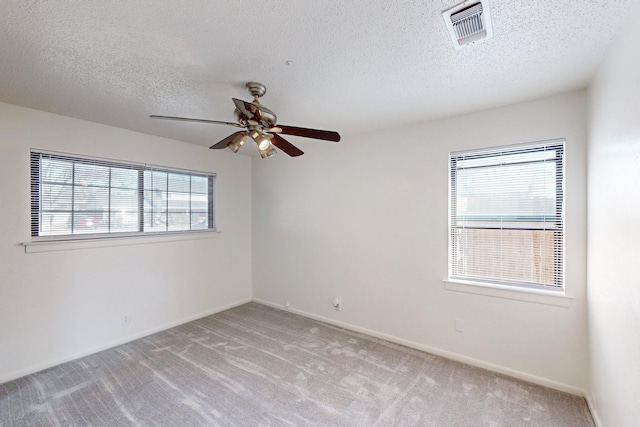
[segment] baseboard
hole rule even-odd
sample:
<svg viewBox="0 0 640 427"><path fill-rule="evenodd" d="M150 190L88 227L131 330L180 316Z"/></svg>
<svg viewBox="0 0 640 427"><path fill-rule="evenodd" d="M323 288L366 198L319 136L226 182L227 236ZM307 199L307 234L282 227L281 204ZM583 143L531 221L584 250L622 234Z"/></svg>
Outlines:
<svg viewBox="0 0 640 427"><path fill-rule="evenodd" d="M254 298L253 301L257 303L283 310L346 329L368 335L436 355L495 372L564 392L586 398L587 394L584 389L542 377L537 376L524 372L505 367L445 350L433 347L351 324L339 321L310 313L290 307L286 308L281 305L264 300Z"/></svg>
<svg viewBox="0 0 640 427"><path fill-rule="evenodd" d="M0 378L0 384L28 375L74 360L112 348L153 334L214 314L251 302L251 297L220 307L210 310L155 328L118 340L80 352L71 355L66 357L42 364L37 365L15 372Z"/></svg>
<svg viewBox="0 0 640 427"><path fill-rule="evenodd" d="M592 399L589 393L587 393L584 397L587 403L587 405L592 416L594 423L596 427L602 427L603 425L600 421Z"/></svg>

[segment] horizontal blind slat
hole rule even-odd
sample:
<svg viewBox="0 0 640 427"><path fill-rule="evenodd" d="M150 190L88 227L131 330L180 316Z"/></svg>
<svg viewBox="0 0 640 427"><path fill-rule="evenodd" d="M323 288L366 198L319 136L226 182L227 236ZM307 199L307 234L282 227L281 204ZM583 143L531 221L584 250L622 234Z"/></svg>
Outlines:
<svg viewBox="0 0 640 427"><path fill-rule="evenodd" d="M564 140L553 140L527 144L451 153L450 158L450 275L453 277L540 287L563 287L564 199Z"/></svg>

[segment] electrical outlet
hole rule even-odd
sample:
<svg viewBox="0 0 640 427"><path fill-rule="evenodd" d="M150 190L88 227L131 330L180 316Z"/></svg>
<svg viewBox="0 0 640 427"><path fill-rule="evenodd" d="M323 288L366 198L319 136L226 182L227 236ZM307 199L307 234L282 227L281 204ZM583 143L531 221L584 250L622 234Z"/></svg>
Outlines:
<svg viewBox="0 0 640 427"><path fill-rule="evenodd" d="M464 330L464 320L462 319L456 318L454 321L454 326L456 331L459 332L463 332Z"/></svg>
<svg viewBox="0 0 640 427"><path fill-rule="evenodd" d="M121 318L121 322L123 326L127 326L130 322L130 315L128 314L123 314Z"/></svg>
<svg viewBox="0 0 640 427"><path fill-rule="evenodd" d="M339 297L335 297L337 298L334 298L332 304L334 308L338 311L341 311L342 305L341 299Z"/></svg>

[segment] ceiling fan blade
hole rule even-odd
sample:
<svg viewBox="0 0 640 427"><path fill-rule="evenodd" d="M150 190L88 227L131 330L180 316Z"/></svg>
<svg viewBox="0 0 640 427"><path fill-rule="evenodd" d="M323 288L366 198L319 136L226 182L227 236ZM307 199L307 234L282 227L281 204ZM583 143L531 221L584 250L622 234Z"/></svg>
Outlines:
<svg viewBox="0 0 640 427"><path fill-rule="evenodd" d="M277 127L281 129L280 133L284 134L304 137L323 140L331 141L335 142L339 142L341 138L338 132L305 128L296 127L283 125L278 124Z"/></svg>
<svg viewBox="0 0 640 427"><path fill-rule="evenodd" d="M232 134L215 144L210 147L210 149L222 149L227 148L228 144L233 141L238 136L242 134L246 134L246 132L244 131L239 131Z"/></svg>
<svg viewBox="0 0 640 427"><path fill-rule="evenodd" d="M193 118L177 117L169 116L153 115L148 116L154 119L161 119L179 121L195 122L206 123L221 124L228 125L236 127L244 127L238 123L219 121L213 120L199 119Z"/></svg>
<svg viewBox="0 0 640 427"><path fill-rule="evenodd" d="M285 153L292 157L300 156L305 153L299 149L289 142L277 134L273 134L273 138L271 140L272 144L283 151Z"/></svg>

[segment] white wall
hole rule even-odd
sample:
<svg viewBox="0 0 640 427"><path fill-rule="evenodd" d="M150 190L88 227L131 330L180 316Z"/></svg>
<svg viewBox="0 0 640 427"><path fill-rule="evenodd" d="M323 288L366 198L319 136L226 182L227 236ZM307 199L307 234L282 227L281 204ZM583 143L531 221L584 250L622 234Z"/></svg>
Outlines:
<svg viewBox="0 0 640 427"><path fill-rule="evenodd" d="M592 408L601 425L620 427L640 425L640 280L639 275L640 243L640 57L637 53L640 39L640 27L636 24L620 35L607 61L603 64L589 90L590 124L588 199L588 283L590 354L590 393ZM640 6L633 16L640 19ZM638 19L629 21L637 24Z"/></svg>
<svg viewBox="0 0 640 427"><path fill-rule="evenodd" d="M251 161L249 157L211 151L207 148L0 103L0 382L160 329L251 299ZM30 242L29 148L36 148L217 173L216 185L217 223L222 233L213 238L84 249L26 254L21 242ZM130 313L131 323L124 328L121 324L121 315Z"/></svg>
<svg viewBox="0 0 640 427"><path fill-rule="evenodd" d="M295 139L306 155L292 160L281 154L267 161L253 161L253 269L254 299L281 306L289 302L292 310L463 360L579 394L586 389L587 345L585 287L586 231L586 94L579 92L379 133L346 138L338 144ZM568 308L445 290L442 280L447 275L448 159L449 151L550 139L565 136L567 180L566 279L567 294L574 298ZM334 295L343 297L343 310L337 313L330 304ZM463 318L466 330L461 333L454 330L454 318Z"/></svg>

